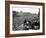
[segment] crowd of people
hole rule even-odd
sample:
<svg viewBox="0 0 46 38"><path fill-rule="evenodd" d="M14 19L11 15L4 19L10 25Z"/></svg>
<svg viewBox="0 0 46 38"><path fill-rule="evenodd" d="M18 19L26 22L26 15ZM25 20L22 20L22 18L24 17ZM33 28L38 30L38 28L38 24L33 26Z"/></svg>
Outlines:
<svg viewBox="0 0 46 38"><path fill-rule="evenodd" d="M30 30L31 28L32 30L37 30L40 29L40 12L35 17L33 16L33 18L28 16L24 16L23 14L19 15L18 12L13 11L13 25L15 25L13 26L13 30ZM24 13L25 15L29 15L29 13L27 14ZM23 15L22 17L21 15ZM21 20L21 19L23 19ZM22 18L23 17L23 18Z"/></svg>
<svg viewBox="0 0 46 38"><path fill-rule="evenodd" d="M34 20L32 21L30 21L27 19L24 20L24 30L34 29L35 30L40 29L40 21L39 16L38 18L34 18Z"/></svg>

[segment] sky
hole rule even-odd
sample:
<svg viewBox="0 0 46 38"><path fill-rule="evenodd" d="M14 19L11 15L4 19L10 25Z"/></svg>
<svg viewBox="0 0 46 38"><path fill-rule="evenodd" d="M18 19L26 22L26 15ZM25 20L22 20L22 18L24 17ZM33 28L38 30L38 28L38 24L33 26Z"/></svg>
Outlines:
<svg viewBox="0 0 46 38"><path fill-rule="evenodd" d="M39 10L39 8L30 6L18 5L16 5L12 7L12 11L18 11L18 12L22 11L23 13L26 12L33 13L34 14L38 14Z"/></svg>

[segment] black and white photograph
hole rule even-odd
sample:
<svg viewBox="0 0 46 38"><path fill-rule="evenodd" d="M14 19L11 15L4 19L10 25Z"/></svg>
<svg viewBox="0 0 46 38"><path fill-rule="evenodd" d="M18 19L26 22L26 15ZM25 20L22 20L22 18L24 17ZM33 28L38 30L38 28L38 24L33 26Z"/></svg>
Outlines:
<svg viewBox="0 0 46 38"><path fill-rule="evenodd" d="M23 32L24 33L28 32L29 34L30 32L33 33L42 32L42 6L38 6L28 5L23 5L13 4L15 5L11 4L10 7L10 30L12 31L11 34L13 32L14 34L14 32L18 34L19 32L22 33Z"/></svg>
<svg viewBox="0 0 46 38"><path fill-rule="evenodd" d="M39 30L40 28L40 8L36 8L26 7L16 7L18 8L14 7L13 8L12 15L13 13L12 18L13 16L12 20L13 18L12 22L13 20L12 29L13 31L26 30L32 30L30 29L35 30Z"/></svg>

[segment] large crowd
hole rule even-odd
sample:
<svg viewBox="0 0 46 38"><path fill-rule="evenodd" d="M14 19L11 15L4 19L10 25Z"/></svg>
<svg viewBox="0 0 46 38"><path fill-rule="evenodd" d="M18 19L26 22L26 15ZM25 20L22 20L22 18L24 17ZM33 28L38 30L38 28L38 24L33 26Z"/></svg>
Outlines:
<svg viewBox="0 0 46 38"><path fill-rule="evenodd" d="M24 20L24 30L34 29L35 30L40 29L40 20L38 16L38 19L36 18L35 17L33 21L30 21L27 19Z"/></svg>

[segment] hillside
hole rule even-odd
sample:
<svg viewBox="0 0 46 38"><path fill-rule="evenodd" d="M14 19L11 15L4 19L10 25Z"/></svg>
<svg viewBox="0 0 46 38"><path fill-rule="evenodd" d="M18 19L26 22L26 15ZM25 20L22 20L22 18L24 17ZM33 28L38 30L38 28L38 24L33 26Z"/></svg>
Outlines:
<svg viewBox="0 0 46 38"><path fill-rule="evenodd" d="M27 19L30 21L31 21L35 18L33 17L37 17L39 15L37 14L32 14L28 12L26 13L20 13L16 14L14 13L13 23L14 27L15 28L19 30L21 24L23 24L24 20Z"/></svg>

